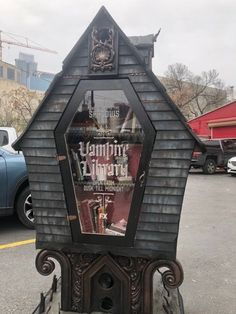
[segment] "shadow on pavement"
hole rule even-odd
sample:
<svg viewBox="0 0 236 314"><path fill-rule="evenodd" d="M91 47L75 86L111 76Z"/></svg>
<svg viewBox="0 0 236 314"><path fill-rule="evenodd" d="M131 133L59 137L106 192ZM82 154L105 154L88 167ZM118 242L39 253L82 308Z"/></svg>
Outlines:
<svg viewBox="0 0 236 314"><path fill-rule="evenodd" d="M11 216L7 217L0 217L0 244L4 244L17 241L21 241L27 239L36 237L35 236L35 231L33 230L28 229L20 223L20 222L17 217L18 216Z"/></svg>
<svg viewBox="0 0 236 314"><path fill-rule="evenodd" d="M20 223L20 222L16 216L10 216L8 217L0 217L0 232L5 231L3 230L7 230L9 231L11 229L15 231L18 230L22 230L26 228Z"/></svg>

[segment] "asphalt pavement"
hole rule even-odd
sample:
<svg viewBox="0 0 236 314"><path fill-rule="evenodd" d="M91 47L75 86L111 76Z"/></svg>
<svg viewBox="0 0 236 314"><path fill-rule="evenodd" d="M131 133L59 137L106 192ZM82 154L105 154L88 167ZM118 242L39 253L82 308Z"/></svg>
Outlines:
<svg viewBox="0 0 236 314"><path fill-rule="evenodd" d="M183 296L185 307L185 314L236 314L236 204L236 177L232 177L224 173L218 173L214 175L204 175L200 172L195 171L189 176L182 213L178 243L178 258L181 262L185 273L185 278L180 290Z"/></svg>
<svg viewBox="0 0 236 314"><path fill-rule="evenodd" d="M236 177L231 177L223 172L210 176L195 171L189 175L181 218L180 231L178 245L178 258L184 268L185 278L180 290L184 300L185 314L236 314L236 267ZM37 252L33 243L22 245L22 241L35 239L35 232L24 228L14 216L7 218L0 218L0 314L31 314L39 301L40 292L49 290L53 276L45 277L38 274L34 265ZM16 246L9 248L2 246L13 242ZM59 275L59 266L55 272Z"/></svg>

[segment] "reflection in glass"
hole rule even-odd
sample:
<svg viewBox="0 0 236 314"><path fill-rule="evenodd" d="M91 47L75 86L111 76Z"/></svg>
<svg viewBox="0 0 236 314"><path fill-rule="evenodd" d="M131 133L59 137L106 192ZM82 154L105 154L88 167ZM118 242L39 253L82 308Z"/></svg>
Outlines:
<svg viewBox="0 0 236 314"><path fill-rule="evenodd" d="M70 161L73 178L74 187L82 232L87 233L123 236L125 235L133 195L144 139L144 133L137 118L132 110L124 93L120 90L86 91L83 101L79 104L78 109L66 133L66 139L68 150L70 154Z"/></svg>

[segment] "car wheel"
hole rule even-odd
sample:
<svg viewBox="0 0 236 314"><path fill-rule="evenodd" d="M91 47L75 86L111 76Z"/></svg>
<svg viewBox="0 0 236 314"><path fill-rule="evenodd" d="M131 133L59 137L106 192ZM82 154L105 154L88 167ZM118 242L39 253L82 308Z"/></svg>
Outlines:
<svg viewBox="0 0 236 314"><path fill-rule="evenodd" d="M214 174L216 170L216 164L214 160L212 159L207 159L203 167L203 172L206 174Z"/></svg>
<svg viewBox="0 0 236 314"><path fill-rule="evenodd" d="M34 218L33 214L32 203L31 194L29 188L27 187L22 191L18 197L16 204L16 209L19 220L24 224L27 228L34 229Z"/></svg>

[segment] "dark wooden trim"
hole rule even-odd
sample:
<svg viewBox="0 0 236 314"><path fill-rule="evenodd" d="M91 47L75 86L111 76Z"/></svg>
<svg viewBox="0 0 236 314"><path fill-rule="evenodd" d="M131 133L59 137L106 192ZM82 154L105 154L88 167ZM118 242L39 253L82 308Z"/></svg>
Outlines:
<svg viewBox="0 0 236 314"><path fill-rule="evenodd" d="M56 259L59 263L61 267L61 278L62 282L61 295L61 309L66 311L71 309L71 267L70 262L68 258L62 251L46 250L42 250L37 254L35 262L36 268L39 273L44 276L48 276L49 275L53 272L55 268L55 264L53 260L51 259Z"/></svg>
<svg viewBox="0 0 236 314"><path fill-rule="evenodd" d="M55 130L55 136L58 155L68 155L66 142L64 135L74 116L83 98L86 91L90 89L97 90L123 90L127 98L132 109L135 113L143 129L145 136L137 177L138 179L143 173L147 174L156 133L154 128L131 84L128 79L111 79L109 80L81 80ZM75 220L71 222L71 225L74 242L95 243L106 245L109 243L119 246L133 246L137 226L144 192L147 175L145 175L145 179L142 185L138 180L136 180L127 228L126 235L121 237L87 234L82 233L81 230L79 220ZM74 216L78 215L77 208L76 199L73 186L73 182L68 158L60 162L60 166L64 183L65 195L69 214Z"/></svg>

